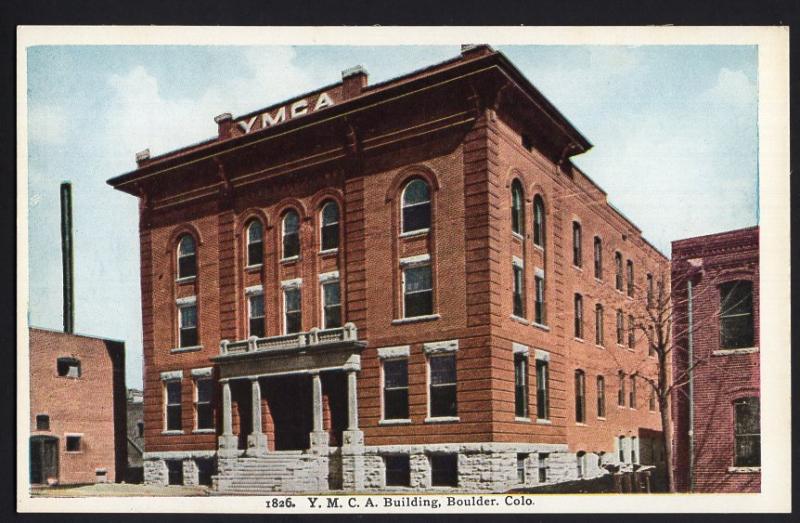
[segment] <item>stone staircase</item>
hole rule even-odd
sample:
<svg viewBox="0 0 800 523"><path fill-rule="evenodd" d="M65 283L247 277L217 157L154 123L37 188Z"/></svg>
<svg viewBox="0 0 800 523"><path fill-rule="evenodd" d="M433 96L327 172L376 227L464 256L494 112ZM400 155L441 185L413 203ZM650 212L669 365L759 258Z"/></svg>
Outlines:
<svg viewBox="0 0 800 523"><path fill-rule="evenodd" d="M317 492L328 490L329 458L327 454L323 455L304 453L297 451L281 451L270 453L262 457L218 458L218 474L213 477L214 494L261 495L274 493Z"/></svg>

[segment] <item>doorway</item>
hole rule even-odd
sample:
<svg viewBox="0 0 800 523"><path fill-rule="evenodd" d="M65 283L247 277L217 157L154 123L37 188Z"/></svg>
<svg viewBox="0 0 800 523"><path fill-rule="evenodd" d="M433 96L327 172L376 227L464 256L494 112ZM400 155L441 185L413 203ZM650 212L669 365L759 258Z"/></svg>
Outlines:
<svg viewBox="0 0 800 523"><path fill-rule="evenodd" d="M46 484L49 478L57 480L59 475L58 464L58 438L51 436L32 436L30 439L30 480L31 484Z"/></svg>
<svg viewBox="0 0 800 523"><path fill-rule="evenodd" d="M291 376L271 377L267 380L265 394L274 425L274 447L276 451L287 450L304 450L309 448L309 435L312 429L312 410L311 377L306 375L289 375Z"/></svg>

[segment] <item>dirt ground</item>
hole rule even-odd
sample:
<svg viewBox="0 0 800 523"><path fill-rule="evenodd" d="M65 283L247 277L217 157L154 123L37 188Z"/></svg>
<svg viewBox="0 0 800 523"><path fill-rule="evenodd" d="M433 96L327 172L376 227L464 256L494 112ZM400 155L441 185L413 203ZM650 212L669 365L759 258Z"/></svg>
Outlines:
<svg viewBox="0 0 800 523"><path fill-rule="evenodd" d="M209 487L165 486L144 485L142 484L108 483L104 484L47 487L36 487L31 489L31 496L36 497L105 497L156 496L209 496Z"/></svg>

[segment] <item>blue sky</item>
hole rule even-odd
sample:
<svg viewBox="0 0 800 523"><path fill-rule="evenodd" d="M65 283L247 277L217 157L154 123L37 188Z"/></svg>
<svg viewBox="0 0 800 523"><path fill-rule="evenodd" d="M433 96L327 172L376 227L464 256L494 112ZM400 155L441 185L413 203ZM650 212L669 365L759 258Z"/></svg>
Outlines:
<svg viewBox="0 0 800 523"><path fill-rule="evenodd" d="M225 112L241 114L340 79L340 71L358 63L367 67L372 84L457 55L459 46L336 47L332 46L271 47L214 46L43 46L28 48L29 314L31 325L57 329L62 328L59 208L59 184L63 179L73 182L76 301L76 332L122 339L127 343L127 385L141 386L141 328L137 200L108 187L106 179L135 168L134 153L148 147L154 155L216 135L215 115ZM539 46L497 46L594 145L592 151L572 159L609 194L609 200L643 230L645 237L668 255L671 240L757 224L757 48L753 46Z"/></svg>

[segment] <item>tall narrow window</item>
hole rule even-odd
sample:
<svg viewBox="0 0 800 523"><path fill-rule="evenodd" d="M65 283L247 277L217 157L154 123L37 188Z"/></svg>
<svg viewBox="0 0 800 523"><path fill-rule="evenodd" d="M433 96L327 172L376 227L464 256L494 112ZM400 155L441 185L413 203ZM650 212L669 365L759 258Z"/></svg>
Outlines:
<svg viewBox="0 0 800 523"><path fill-rule="evenodd" d="M634 436L631 439L631 463L638 464L639 460L638 453L638 438Z"/></svg>
<svg viewBox="0 0 800 523"><path fill-rule="evenodd" d="M576 293L574 296L574 336L579 339L583 339L583 315L582 296Z"/></svg>
<svg viewBox="0 0 800 523"><path fill-rule="evenodd" d="M525 453L517 453L517 464L516 468L517 472L517 484L525 484L525 462L529 455Z"/></svg>
<svg viewBox="0 0 800 523"><path fill-rule="evenodd" d="M622 256L620 252L615 252L615 288L620 291L624 290L623 289L623 261Z"/></svg>
<svg viewBox="0 0 800 523"><path fill-rule="evenodd" d="M538 453L538 482L543 483L547 482L547 472L548 468L547 461L548 463L549 453Z"/></svg>
<svg viewBox="0 0 800 523"><path fill-rule="evenodd" d="M544 274L542 271L541 273L537 273L534 279L535 287L535 309L534 322L540 325L546 325L547 321L546 315L545 292L545 285Z"/></svg>
<svg viewBox="0 0 800 523"><path fill-rule="evenodd" d="M383 399L384 419L409 419L408 372L408 360L405 358L387 359L383 361L383 368L384 390Z"/></svg>
<svg viewBox="0 0 800 523"><path fill-rule="evenodd" d="M522 353L516 353L514 357L515 383L515 414L517 417L526 418L529 416L528 400L528 356Z"/></svg>
<svg viewBox="0 0 800 523"><path fill-rule="evenodd" d="M625 450L625 437L620 435L618 439L618 444L619 460L622 464L626 461Z"/></svg>
<svg viewBox="0 0 800 523"><path fill-rule="evenodd" d="M265 331L264 295L260 293L248 295L249 336L255 336L259 338L265 337Z"/></svg>
<svg viewBox="0 0 800 523"><path fill-rule="evenodd" d="M575 417L577 423L585 423L586 419L585 404L585 376L584 372L580 370L576 370L575 375Z"/></svg>
<svg viewBox="0 0 800 523"><path fill-rule="evenodd" d="M196 429L200 430L213 428L213 410L212 403L213 381L211 378L199 378L195 380L195 413Z"/></svg>
<svg viewBox="0 0 800 523"><path fill-rule="evenodd" d="M648 340L648 356L657 357L656 344L659 343L656 333L655 326L651 324L648 327L649 335Z"/></svg>
<svg viewBox="0 0 800 523"><path fill-rule="evenodd" d="M604 346L604 331L603 327L604 319L604 315L603 306L598 303L595 310L595 342L597 345Z"/></svg>
<svg viewBox="0 0 800 523"><path fill-rule="evenodd" d="M179 314L179 347L190 347L199 345L198 337L197 316L197 310L196 303L183 304L178 306Z"/></svg>
<svg viewBox="0 0 800 523"><path fill-rule="evenodd" d="M577 222L573 222L573 264L578 267L582 267L582 254L581 225Z"/></svg>
<svg viewBox="0 0 800 523"><path fill-rule="evenodd" d="M745 348L754 346L752 282L744 280L725 283L720 286L720 348Z"/></svg>
<svg viewBox="0 0 800 523"><path fill-rule="evenodd" d="M537 409L537 419L549 419L549 366L547 361L538 359L537 358L536 363Z"/></svg>
<svg viewBox="0 0 800 523"><path fill-rule="evenodd" d="M627 284L627 294L630 298L634 296L634 264L632 260L627 260L626 264Z"/></svg>
<svg viewBox="0 0 800 523"><path fill-rule="evenodd" d="M602 241L600 237L594 236L594 275L596 279L602 280L603 276L602 253Z"/></svg>
<svg viewBox="0 0 800 523"><path fill-rule="evenodd" d="M428 185L422 179L412 179L405 187L402 196L402 211L401 232L405 233L430 229L431 219L431 208L430 193Z"/></svg>
<svg viewBox="0 0 800 523"><path fill-rule="evenodd" d="M329 329L341 327L342 323L341 316L341 306L340 285L338 281L333 281L322 284L322 290L324 303L323 306L323 323L324 329Z"/></svg>
<svg viewBox="0 0 800 523"><path fill-rule="evenodd" d="M300 247L299 230L300 224L299 215L294 210L290 210L283 216L282 227L282 241L283 253L282 258L285 259L299 256L300 252Z"/></svg>
<svg viewBox="0 0 800 523"><path fill-rule="evenodd" d="M545 211L543 199L540 195L536 195L533 202L534 220L533 241L534 245L544 248L545 246Z"/></svg>
<svg viewBox="0 0 800 523"><path fill-rule="evenodd" d="M438 355L429 357L430 375L430 386L429 390L430 412L430 417L452 417L457 416L456 371L456 358L455 354L448 354L446 355Z"/></svg>
<svg viewBox="0 0 800 523"><path fill-rule="evenodd" d="M734 403L734 423L735 449L734 466L741 467L757 467L761 466L760 439L760 399L755 397L737 399Z"/></svg>
<svg viewBox="0 0 800 523"><path fill-rule="evenodd" d="M620 345L624 345L625 341L624 334L625 330L624 325L624 315L621 309L616 310L616 343Z"/></svg>
<svg viewBox="0 0 800 523"><path fill-rule="evenodd" d="M511 205L512 232L520 235L524 235L524 202L522 186L519 180L515 180L512 184L511 191L512 200Z"/></svg>
<svg viewBox="0 0 800 523"><path fill-rule="evenodd" d="M586 473L587 459L585 451L579 451L576 455L577 474L578 478L584 478Z"/></svg>
<svg viewBox="0 0 800 523"><path fill-rule="evenodd" d="M521 264L517 263L512 263L513 275L513 315L521 318L525 316L524 303L525 302L524 293L523 268Z"/></svg>
<svg viewBox="0 0 800 523"><path fill-rule="evenodd" d="M605 385L604 378L603 376L597 376L597 416L600 418L605 418L606 414Z"/></svg>
<svg viewBox="0 0 800 523"><path fill-rule="evenodd" d="M296 333L301 331L301 292L299 287L290 287L284 289L284 328L285 334L289 334Z"/></svg>
<svg viewBox="0 0 800 523"><path fill-rule="evenodd" d="M196 253L196 246L194 238L190 234L185 234L180 239L178 245L177 266L178 264L178 279L187 278L196 276L197 272Z"/></svg>
<svg viewBox="0 0 800 523"><path fill-rule="evenodd" d="M625 406L626 395L625 386L625 375L621 370L618 374L618 406L623 407Z"/></svg>
<svg viewBox="0 0 800 523"><path fill-rule="evenodd" d="M165 405L166 431L178 431L182 429L181 420L181 381L177 380L170 380L165 382L165 387L166 401Z"/></svg>
<svg viewBox="0 0 800 523"><path fill-rule="evenodd" d="M321 250L326 251L337 249L339 246L339 239L340 235L339 228L339 209L336 202L330 201L323 205L321 212L320 232Z"/></svg>
<svg viewBox="0 0 800 523"><path fill-rule="evenodd" d="M263 264L263 228L262 223L258 220L253 220L247 228L247 266L257 266Z"/></svg>
<svg viewBox="0 0 800 523"><path fill-rule="evenodd" d="M433 313L433 297L431 271L431 266L428 264L405 267L402 275L403 279L404 311L404 317L408 318L429 315Z"/></svg>
<svg viewBox="0 0 800 523"><path fill-rule="evenodd" d="M629 406L631 409L635 409L637 405L637 388L636 375L634 374L630 376Z"/></svg>
<svg viewBox="0 0 800 523"><path fill-rule="evenodd" d="M654 301L654 288L653 275L648 273L646 276L647 294L646 302L648 307L652 307L654 304L653 299Z"/></svg>
<svg viewBox="0 0 800 523"><path fill-rule="evenodd" d="M628 348L634 349L635 345L635 321L633 315L628 315Z"/></svg>
<svg viewBox="0 0 800 523"><path fill-rule="evenodd" d="M651 411L655 411L656 409L656 394L655 389L651 385L650 389L649 404L649 410Z"/></svg>

